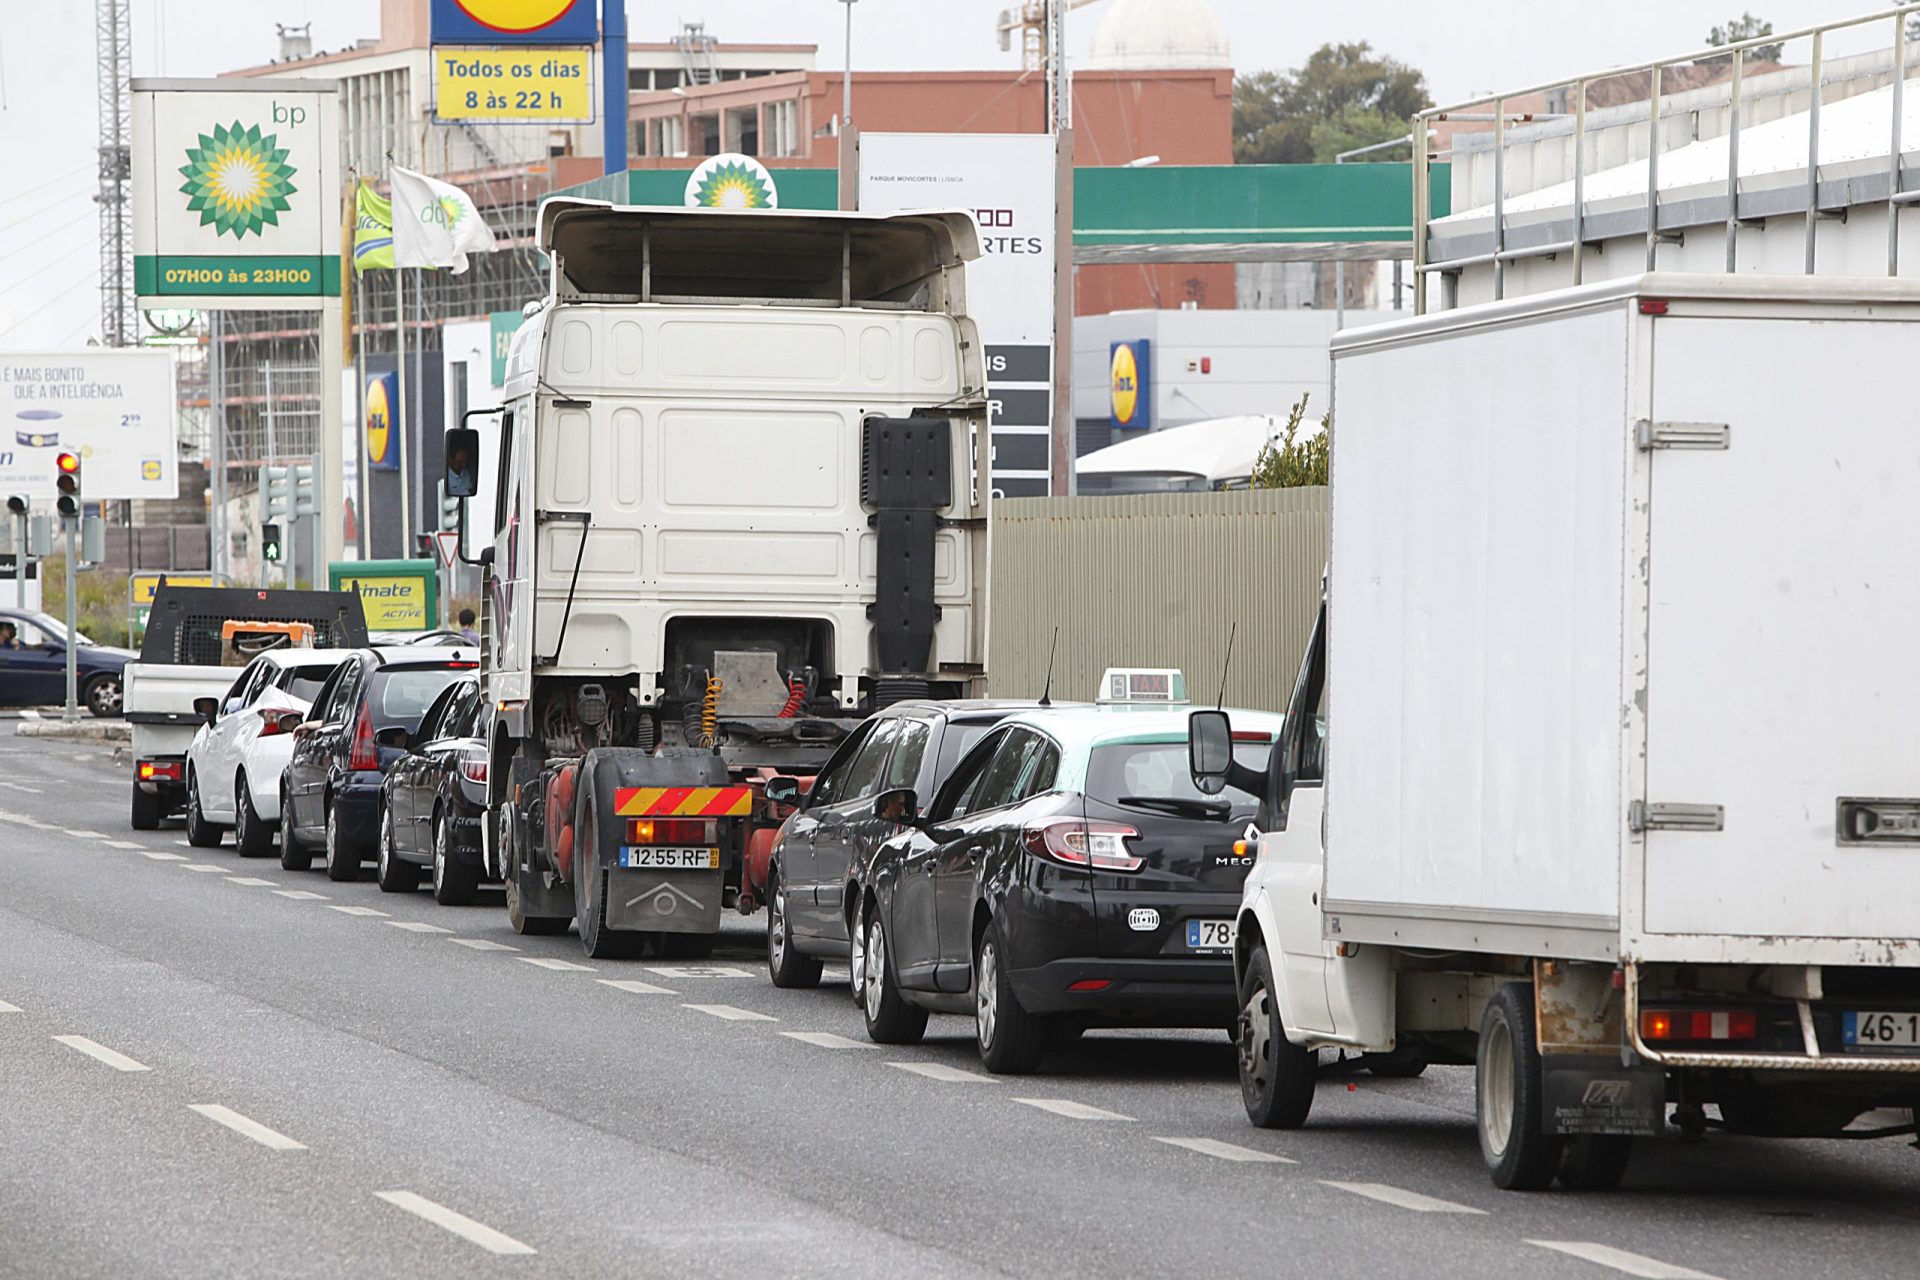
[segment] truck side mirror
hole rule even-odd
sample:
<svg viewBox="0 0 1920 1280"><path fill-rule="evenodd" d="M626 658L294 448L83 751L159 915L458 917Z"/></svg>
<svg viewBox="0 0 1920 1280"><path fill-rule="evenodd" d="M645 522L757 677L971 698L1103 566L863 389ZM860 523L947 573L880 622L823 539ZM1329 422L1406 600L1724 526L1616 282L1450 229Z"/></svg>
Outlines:
<svg viewBox="0 0 1920 1280"><path fill-rule="evenodd" d="M1188 739L1190 774L1196 788L1206 795L1218 795L1225 789L1233 762L1230 717L1222 710L1197 710L1190 714Z"/></svg>
<svg viewBox="0 0 1920 1280"><path fill-rule="evenodd" d="M446 496L453 499L467 499L477 495L478 485L479 433L476 429L461 427L447 430L444 441L444 481Z"/></svg>
<svg viewBox="0 0 1920 1280"><path fill-rule="evenodd" d="M801 788L797 778L784 775L777 775L768 778L763 786L766 797L770 802L785 805L798 805L801 795Z"/></svg>

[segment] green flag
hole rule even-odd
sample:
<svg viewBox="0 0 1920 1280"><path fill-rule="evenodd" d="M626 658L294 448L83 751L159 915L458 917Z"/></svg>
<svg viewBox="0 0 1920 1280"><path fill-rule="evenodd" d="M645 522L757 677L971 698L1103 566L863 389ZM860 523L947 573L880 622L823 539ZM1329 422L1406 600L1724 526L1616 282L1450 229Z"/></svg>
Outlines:
<svg viewBox="0 0 1920 1280"><path fill-rule="evenodd" d="M356 188L356 212L353 254L353 264L357 274L376 267L390 269L395 266L391 202L381 196L363 180Z"/></svg>

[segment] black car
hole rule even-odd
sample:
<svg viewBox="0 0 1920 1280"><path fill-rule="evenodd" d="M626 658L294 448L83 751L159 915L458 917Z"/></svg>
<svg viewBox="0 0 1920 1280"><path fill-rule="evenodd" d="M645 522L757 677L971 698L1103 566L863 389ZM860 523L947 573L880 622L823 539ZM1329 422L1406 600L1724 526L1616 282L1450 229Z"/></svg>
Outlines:
<svg viewBox="0 0 1920 1280"><path fill-rule="evenodd" d="M407 754L388 770L381 794L376 876L383 892L410 892L418 886L423 867L431 867L434 898L443 905L471 904L482 879L481 830L485 814L488 760L484 736L484 702L478 677L468 676L447 686L427 711L407 743Z"/></svg>
<svg viewBox="0 0 1920 1280"><path fill-rule="evenodd" d="M767 948L769 973L776 987L814 987L820 980L823 960L850 956L846 890L875 847L898 830L898 824L875 817L873 800L879 793L905 788L930 797L969 747L1008 714L1036 706L1033 702L974 700L941 702L913 701L890 705L864 722L840 745L782 827L773 851L767 894ZM774 779L768 793L776 801L794 793L792 779Z"/></svg>
<svg viewBox="0 0 1920 1280"><path fill-rule="evenodd" d="M45 613L0 608L0 707L40 707L65 702L66 632L62 623ZM77 701L97 717L119 716L122 710L123 667L137 656L133 651L97 645L81 634L75 648Z"/></svg>
<svg viewBox="0 0 1920 1280"><path fill-rule="evenodd" d="M382 787L386 773L408 755L407 742L420 726L425 713L449 684L478 669L474 652L448 649L361 649L341 663L316 696L309 720L295 730L296 743L282 786L281 854L283 867L296 870L310 867L315 843L323 846L329 878L337 880L357 879L362 863L373 854L378 836Z"/></svg>
<svg viewBox="0 0 1920 1280"><path fill-rule="evenodd" d="M1232 964L1234 923L1250 858L1234 847L1259 806L1256 796L1236 786L1205 796L1188 774L1186 712L1104 708L1026 712L1007 719L969 751L918 817L916 795L883 791L869 807L877 820L898 813L906 824L875 851L854 910L864 943L857 956L859 987L869 1035L879 1043L913 1043L923 1035L929 1011L974 1013L981 1058L993 1072L1031 1072L1051 1041L1071 1037L1094 1025L1231 1028L1239 1011ZM1235 759L1249 770L1262 770L1282 717L1235 711Z"/></svg>

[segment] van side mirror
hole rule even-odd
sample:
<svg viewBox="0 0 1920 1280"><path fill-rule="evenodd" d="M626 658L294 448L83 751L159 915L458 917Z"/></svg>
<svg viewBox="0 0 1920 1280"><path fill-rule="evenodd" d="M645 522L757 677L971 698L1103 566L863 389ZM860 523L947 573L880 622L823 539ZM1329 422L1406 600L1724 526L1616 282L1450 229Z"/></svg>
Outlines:
<svg viewBox="0 0 1920 1280"><path fill-rule="evenodd" d="M874 800L873 816L878 819L902 825L918 825L919 805L916 792L910 788L899 788L880 793Z"/></svg>
<svg viewBox="0 0 1920 1280"><path fill-rule="evenodd" d="M768 778L764 785L764 792L768 802L786 805L794 805L799 803L801 796L801 788L797 778L784 775L777 775Z"/></svg>
<svg viewBox="0 0 1920 1280"><path fill-rule="evenodd" d="M207 723L212 724L216 720L220 707L218 698L208 696L194 699L192 705L193 711Z"/></svg>
<svg viewBox="0 0 1920 1280"><path fill-rule="evenodd" d="M444 481L447 498L466 499L477 495L479 478L479 432L472 428L461 427L447 430L444 441Z"/></svg>
<svg viewBox="0 0 1920 1280"><path fill-rule="evenodd" d="M1230 716L1222 710L1197 710L1190 714L1188 743L1190 774L1196 788L1206 795L1217 795L1225 790L1233 762Z"/></svg>

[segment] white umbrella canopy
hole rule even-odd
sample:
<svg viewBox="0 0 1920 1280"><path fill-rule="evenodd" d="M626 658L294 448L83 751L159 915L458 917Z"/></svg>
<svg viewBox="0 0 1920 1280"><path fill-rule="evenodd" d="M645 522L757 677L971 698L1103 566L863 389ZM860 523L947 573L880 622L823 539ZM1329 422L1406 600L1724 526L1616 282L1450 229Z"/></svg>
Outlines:
<svg viewBox="0 0 1920 1280"><path fill-rule="evenodd" d="M1273 415L1244 415L1197 422L1153 432L1091 452L1079 459L1075 467L1080 475L1188 478L1202 480L1211 486L1248 478L1263 446L1284 439L1286 417ZM1299 438L1310 438L1320 430L1317 423L1303 423Z"/></svg>

